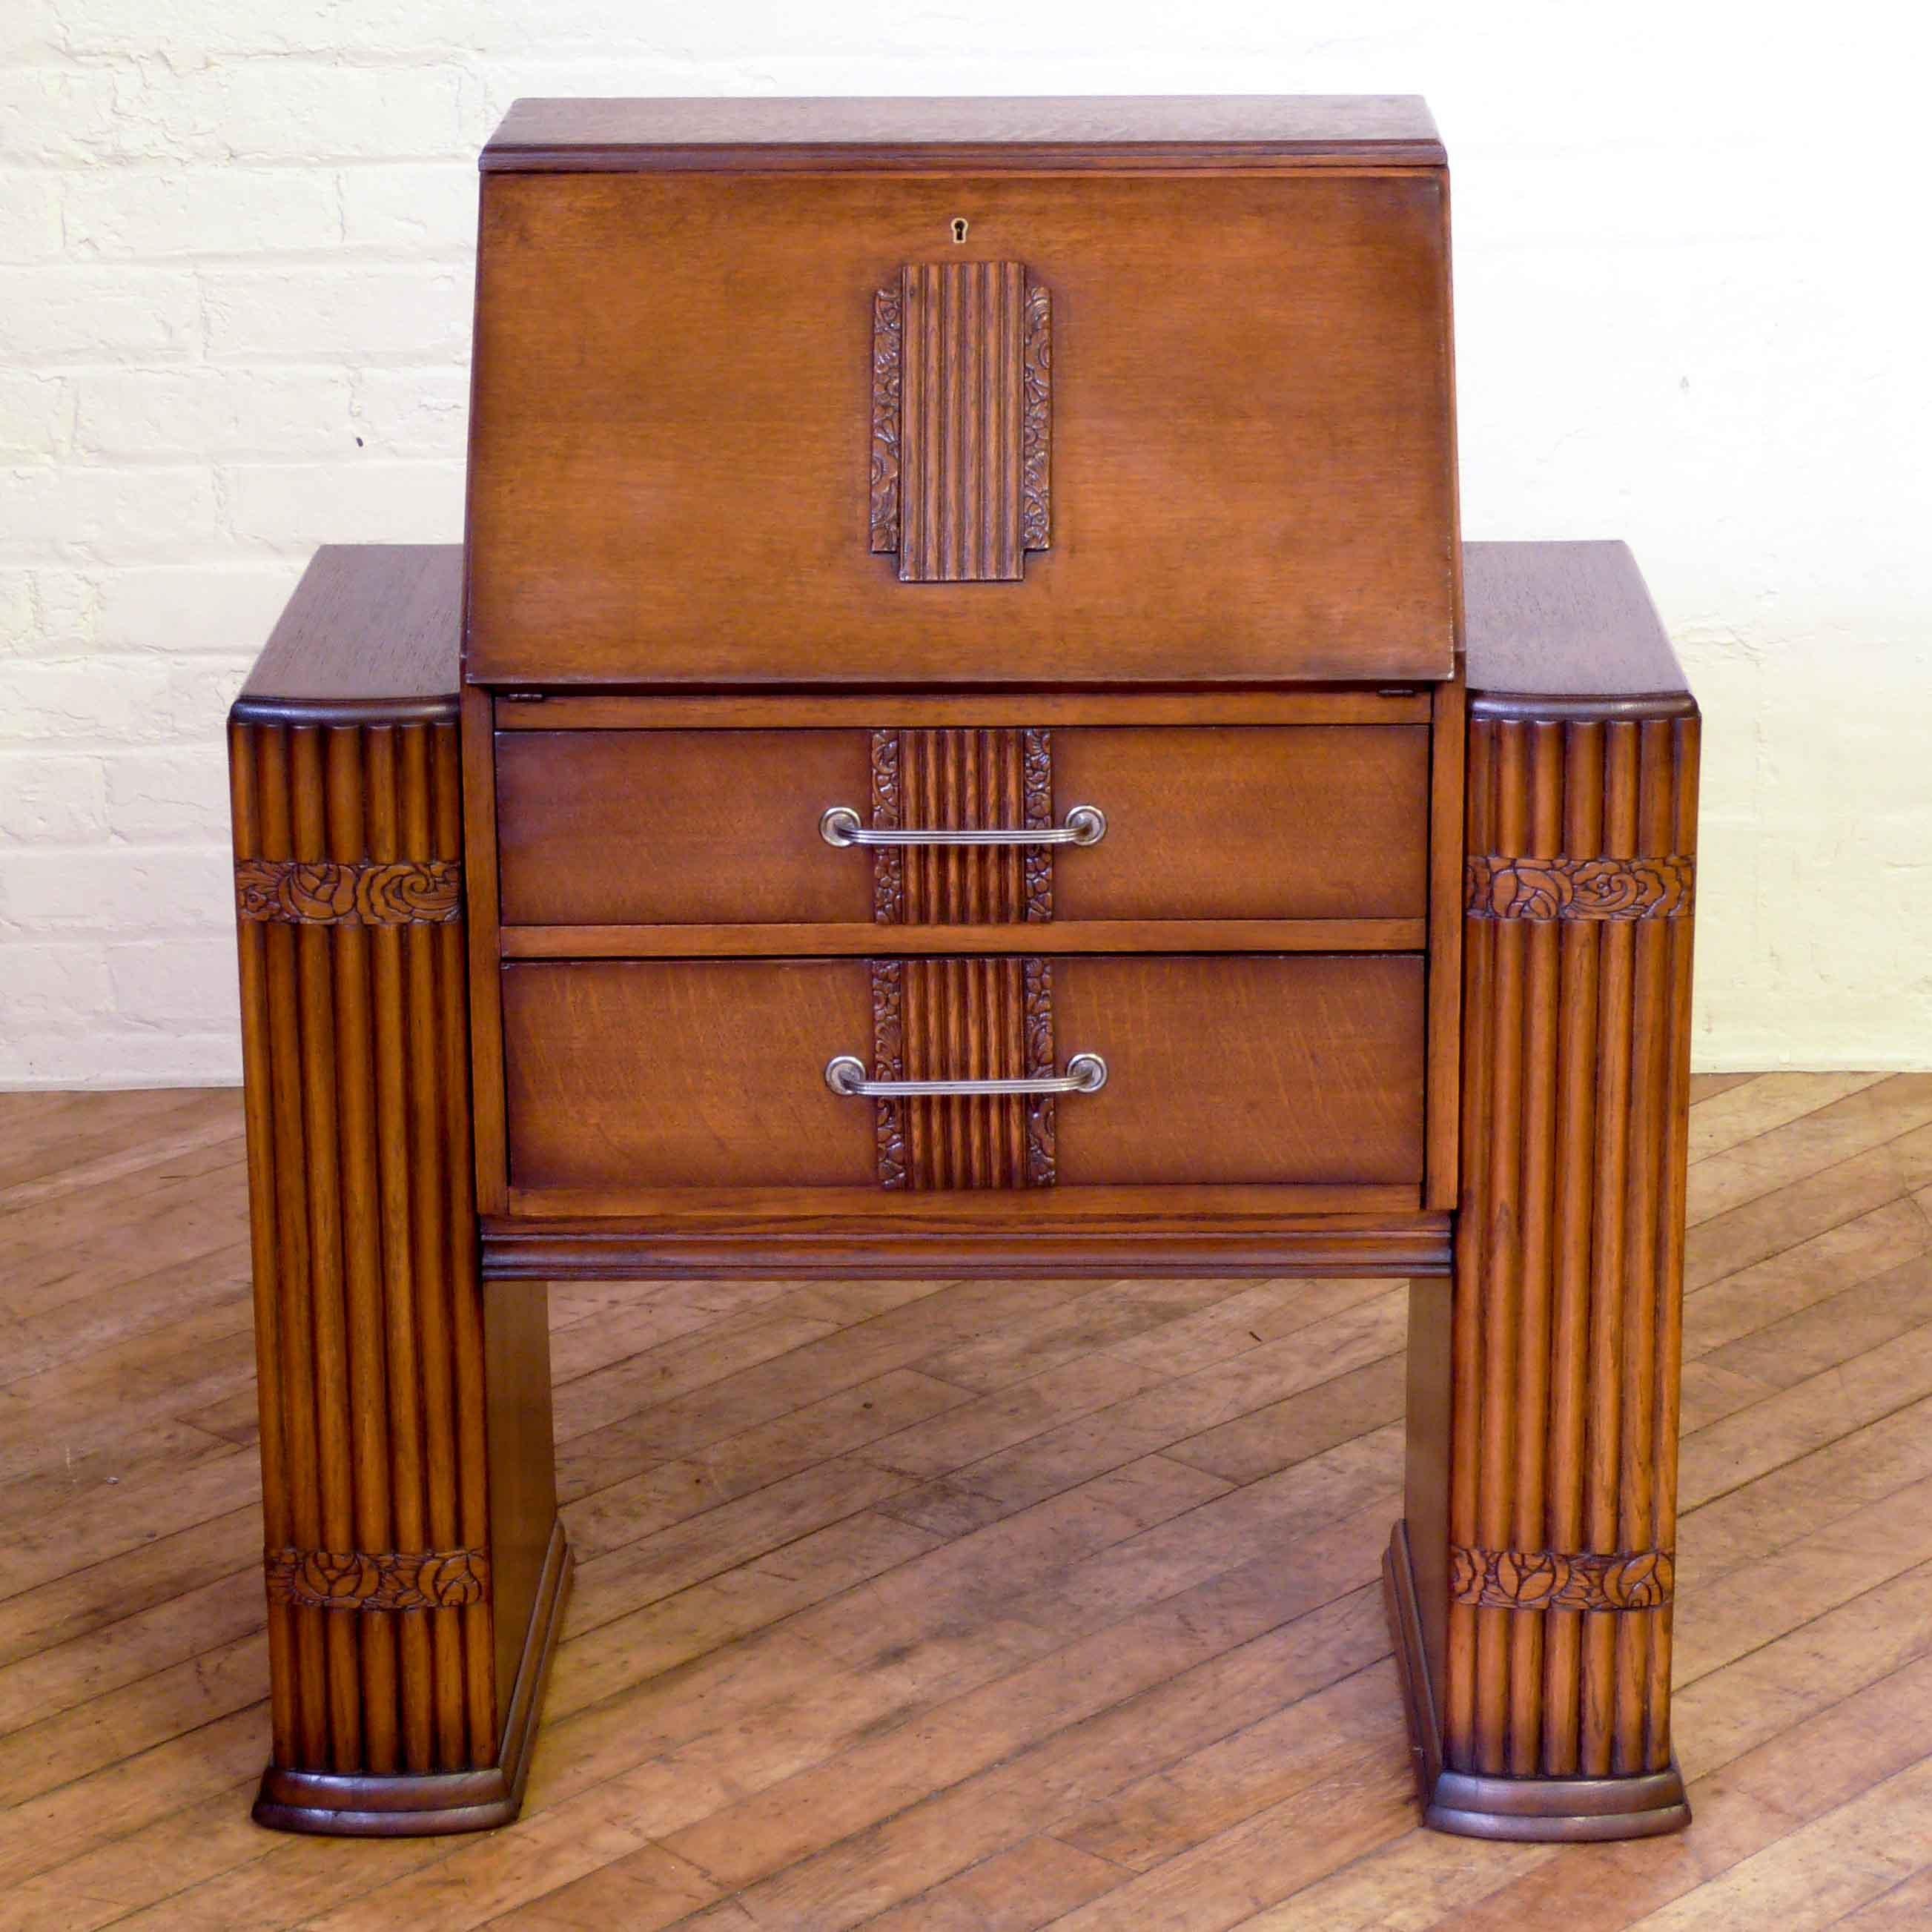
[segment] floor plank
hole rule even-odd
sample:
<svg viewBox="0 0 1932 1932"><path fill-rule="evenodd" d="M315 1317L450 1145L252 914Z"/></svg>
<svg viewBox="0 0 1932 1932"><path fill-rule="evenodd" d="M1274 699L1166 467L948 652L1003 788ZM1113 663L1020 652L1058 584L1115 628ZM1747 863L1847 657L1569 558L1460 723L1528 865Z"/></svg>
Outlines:
<svg viewBox="0 0 1932 1932"><path fill-rule="evenodd" d="M520 1822L480 1838L369 1844L264 1834L246 1816L266 1738L245 1216L233 1094L0 1095L0 1922L10 1928L362 1927L688 1928L688 1932L995 1932L1511 1928L1573 1916L1580 1896L1599 1928L1932 1924L1932 1076L1701 1076L1694 1084L1676 1733L1697 1819L1684 1838L1638 1846L1478 1847L1418 1830L1374 1576L1400 1481L1403 1294L1386 1281L573 1284L551 1300L565 1512L582 1563Z"/></svg>

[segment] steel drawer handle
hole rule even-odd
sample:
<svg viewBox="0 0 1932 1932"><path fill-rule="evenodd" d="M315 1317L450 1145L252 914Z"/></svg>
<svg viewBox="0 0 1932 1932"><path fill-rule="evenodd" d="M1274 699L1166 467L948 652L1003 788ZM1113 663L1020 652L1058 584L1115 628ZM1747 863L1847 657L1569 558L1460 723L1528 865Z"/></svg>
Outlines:
<svg viewBox="0 0 1932 1932"><path fill-rule="evenodd" d="M872 847L1060 845L1090 846L1099 843L1106 832L1106 819L1100 808L1083 805L1070 808L1060 828L968 830L865 828L859 812L848 805L829 807L822 815L818 826L824 842L836 848Z"/></svg>
<svg viewBox="0 0 1932 1932"><path fill-rule="evenodd" d="M1106 1061L1096 1054L1082 1053L1069 1058L1066 1075L1026 1078L993 1078L948 1080L875 1080L867 1078L865 1064L853 1055L836 1056L826 1064L825 1081L835 1094L850 1097L1030 1096L1098 1093L1109 1077Z"/></svg>

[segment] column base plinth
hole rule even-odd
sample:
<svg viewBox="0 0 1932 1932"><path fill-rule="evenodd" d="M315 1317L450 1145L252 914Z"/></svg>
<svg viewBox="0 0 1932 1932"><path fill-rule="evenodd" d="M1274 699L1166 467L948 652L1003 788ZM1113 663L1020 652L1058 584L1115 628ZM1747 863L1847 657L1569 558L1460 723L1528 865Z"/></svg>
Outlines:
<svg viewBox="0 0 1932 1932"><path fill-rule="evenodd" d="M1405 1523L1397 1522L1383 1564L1384 1594L1407 1716L1411 1750L1425 1826L1450 1834L1522 1842L1577 1842L1646 1838L1682 1830L1691 1818L1682 1773L1674 1761L1664 1771L1633 1776L1519 1778L1475 1774L1445 1768Z"/></svg>
<svg viewBox="0 0 1932 1932"><path fill-rule="evenodd" d="M526 1630L496 1765L452 1772L392 1775L331 1774L270 1766L265 1772L252 1814L256 1823L277 1830L318 1835L389 1837L448 1834L492 1828L512 1822L520 1809L550 1660L559 1636L574 1563L560 1521L554 1527Z"/></svg>

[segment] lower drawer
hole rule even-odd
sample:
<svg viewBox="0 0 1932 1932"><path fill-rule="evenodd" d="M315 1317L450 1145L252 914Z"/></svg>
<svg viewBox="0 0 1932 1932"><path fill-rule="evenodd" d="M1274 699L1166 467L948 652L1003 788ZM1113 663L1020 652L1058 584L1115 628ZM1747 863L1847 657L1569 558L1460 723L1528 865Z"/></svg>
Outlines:
<svg viewBox="0 0 1932 1932"><path fill-rule="evenodd" d="M907 1190L1157 1184L1414 1184L1423 1172L1424 962L1414 956L1061 956L1041 958L518 962L502 974L508 1178L513 1190L839 1188ZM855 1098L832 1090L827 1064L850 1055L877 1080L1028 1078L1062 1073L1082 1054L1102 1058L1108 1076L1100 1091L1048 1096Z"/></svg>

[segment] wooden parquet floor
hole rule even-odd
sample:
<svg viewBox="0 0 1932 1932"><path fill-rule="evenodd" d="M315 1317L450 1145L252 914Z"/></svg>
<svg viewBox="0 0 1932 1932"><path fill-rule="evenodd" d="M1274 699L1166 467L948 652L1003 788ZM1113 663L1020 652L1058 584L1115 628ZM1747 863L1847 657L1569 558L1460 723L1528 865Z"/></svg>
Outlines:
<svg viewBox="0 0 1932 1932"><path fill-rule="evenodd" d="M0 1924L12 1928L382 1927L1001 1932L1468 1928L1932 1928L1932 1075L1702 1078L1694 1118L1676 1730L1697 1820L1683 1839L1564 1850L1474 1844L1418 1831L1376 1575L1400 1480L1403 1295L1391 1282L597 1285L553 1292L562 1481L580 1566L521 1822L474 1838L349 1844L264 1833L247 1816L267 1738L240 1108L230 1091L0 1096Z"/></svg>

